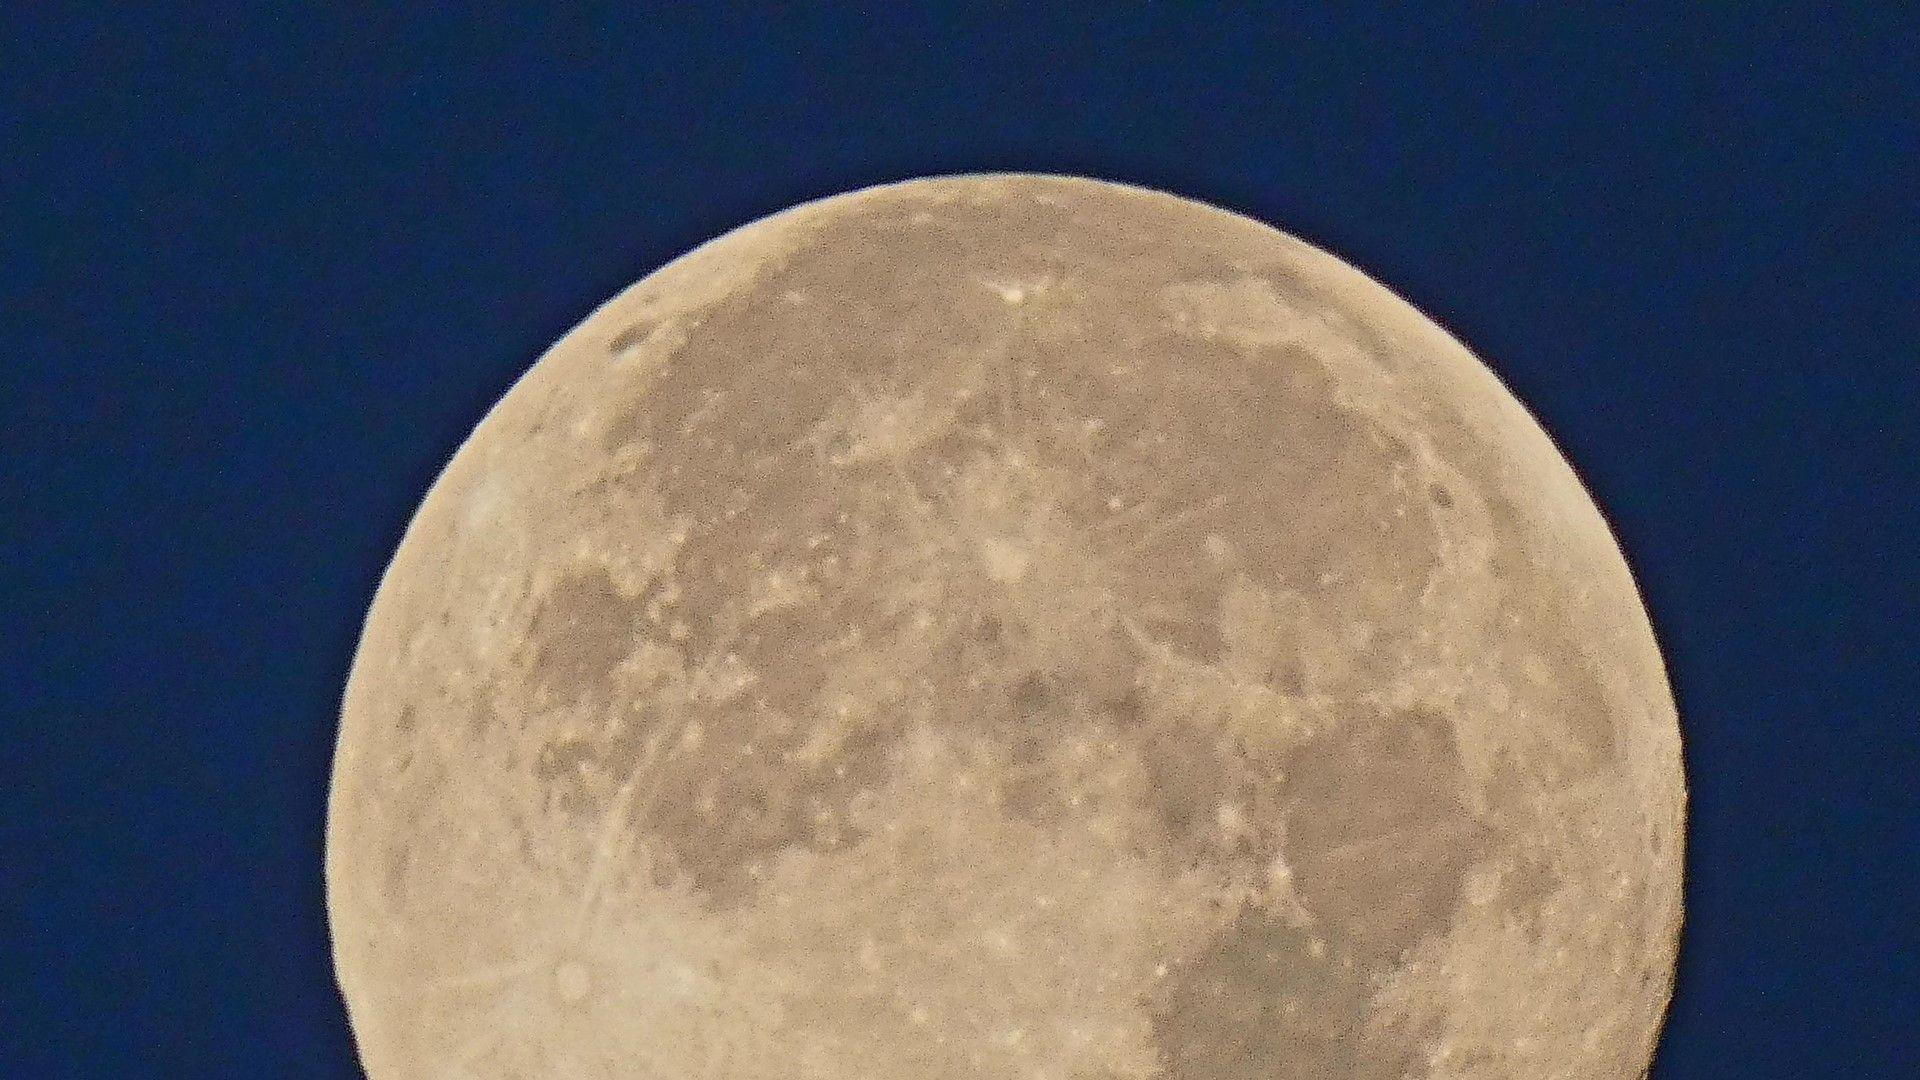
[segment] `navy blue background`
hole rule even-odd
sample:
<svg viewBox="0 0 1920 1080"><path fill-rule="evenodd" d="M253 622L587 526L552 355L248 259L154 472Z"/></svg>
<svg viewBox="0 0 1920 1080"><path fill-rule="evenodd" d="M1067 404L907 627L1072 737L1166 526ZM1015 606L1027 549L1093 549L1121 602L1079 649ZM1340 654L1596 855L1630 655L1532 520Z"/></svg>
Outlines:
<svg viewBox="0 0 1920 1080"><path fill-rule="evenodd" d="M1124 16L832 14L709 21L615 13L452 20L295 16L274 5L80 14L79 5L16 4L0 19L0 245L5 711L0 1076L350 1077L357 1074L328 956L321 885L322 820L337 702L366 603L417 499L480 414L545 347L612 293L702 239L799 200L911 175L994 169L1076 172L1160 187L1246 212L1324 245L1396 288L1486 356L1564 445L1616 525L1653 609L1683 710L1693 794L1689 928L1658 1078L1920 1076L1915 606L1916 444L1915 24L1889 3L1821 13L1746 5L1738 17L1357 20L1269 8L1151 7Z"/></svg>

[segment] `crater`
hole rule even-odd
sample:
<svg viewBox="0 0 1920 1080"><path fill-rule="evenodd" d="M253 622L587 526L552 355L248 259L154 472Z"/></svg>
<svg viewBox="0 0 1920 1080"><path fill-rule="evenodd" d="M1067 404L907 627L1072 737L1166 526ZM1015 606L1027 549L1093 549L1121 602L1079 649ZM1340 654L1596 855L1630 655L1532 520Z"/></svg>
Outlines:
<svg viewBox="0 0 1920 1080"><path fill-rule="evenodd" d="M1146 713L1145 696L1137 685L1129 685L1121 692L1102 701L1102 709L1110 721L1122 729L1133 728L1143 723Z"/></svg>
<svg viewBox="0 0 1920 1080"><path fill-rule="evenodd" d="M1568 634L1549 634L1540 642L1553 670L1552 696L1555 700L1554 714L1559 718L1565 731L1590 764L1597 766L1616 760L1618 747L1611 697L1597 674L1594 662L1583 648Z"/></svg>
<svg viewBox="0 0 1920 1080"><path fill-rule="evenodd" d="M570 574L556 583L538 605L529 630L535 652L533 677L540 686L566 699L602 695L613 668L628 655L636 641L640 611L635 602L623 597L606 569L599 568Z"/></svg>
<svg viewBox="0 0 1920 1080"><path fill-rule="evenodd" d="M640 322L624 328L610 339L607 346L609 353L617 357L622 355L644 342L655 330L655 324L648 322Z"/></svg>
<svg viewBox="0 0 1920 1080"><path fill-rule="evenodd" d="M592 987L591 973L586 964L578 960L569 959L558 964L553 973L555 994L565 1003L576 1004L585 1000Z"/></svg>
<svg viewBox="0 0 1920 1080"><path fill-rule="evenodd" d="M1029 673L1016 684L1010 696L1010 702L1016 713L1025 716L1031 716L1044 710L1056 699L1056 692L1047 679L1037 674Z"/></svg>

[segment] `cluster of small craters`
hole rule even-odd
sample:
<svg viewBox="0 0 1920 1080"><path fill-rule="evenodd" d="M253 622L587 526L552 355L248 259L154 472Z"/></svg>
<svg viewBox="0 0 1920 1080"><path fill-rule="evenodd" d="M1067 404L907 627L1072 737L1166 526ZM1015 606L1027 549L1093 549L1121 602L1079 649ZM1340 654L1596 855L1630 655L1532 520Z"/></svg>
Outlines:
<svg viewBox="0 0 1920 1080"><path fill-rule="evenodd" d="M590 320L518 387L448 469L384 584L349 694L330 836L329 876L342 978L374 1080L434 1075L1027 1080L1627 1076L1657 1022L1676 911L1672 718L1629 580L1571 474L1536 472L1546 441L1511 417L1462 351L1324 256L1227 215L1127 189L1038 180L980 180L896 188L772 221L664 271Z"/></svg>

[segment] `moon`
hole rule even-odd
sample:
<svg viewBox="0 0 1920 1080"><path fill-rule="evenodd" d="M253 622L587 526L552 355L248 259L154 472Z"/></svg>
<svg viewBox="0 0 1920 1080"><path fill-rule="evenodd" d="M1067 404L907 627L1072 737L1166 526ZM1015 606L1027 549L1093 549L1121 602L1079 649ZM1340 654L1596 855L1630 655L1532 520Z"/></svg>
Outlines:
<svg viewBox="0 0 1920 1080"><path fill-rule="evenodd" d="M1670 992L1678 930L1685 793L1676 710L1646 611L1608 525L1539 424L1467 349L1381 285L1321 250L1247 218L1167 194L1082 178L976 175L909 181L804 204L719 237L632 286L563 337L484 418L424 498L373 600L346 689L329 805L325 878L336 968L364 1069L373 1080L582 1078L1164 1080L1639 1077L1647 1068Z"/></svg>

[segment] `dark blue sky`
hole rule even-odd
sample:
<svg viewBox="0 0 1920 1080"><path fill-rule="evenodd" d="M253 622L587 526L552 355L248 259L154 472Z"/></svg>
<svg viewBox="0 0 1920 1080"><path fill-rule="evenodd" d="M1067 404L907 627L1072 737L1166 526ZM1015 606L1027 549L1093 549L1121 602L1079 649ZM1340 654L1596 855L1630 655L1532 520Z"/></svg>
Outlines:
<svg viewBox="0 0 1920 1080"><path fill-rule="evenodd" d="M1896 4L1707 15L1365 21L1258 6L1153 5L1126 16L829 14L704 21L639 14L445 19L292 15L293 7L17 4L0 26L0 629L8 673L0 793L5 985L0 987L0 1075L12 1077L347 1077L357 1075L328 957L319 869L334 713L362 613L410 512L460 438L538 352L620 287L714 233L809 197L913 175L991 169L1074 172L1160 187L1252 214L1326 246L1400 291L1484 355L1560 440L1615 523L1653 609L1683 711L1693 797L1689 925L1659 1079L1920 1076L1920 731L1915 657L1920 143L1916 21Z"/></svg>

